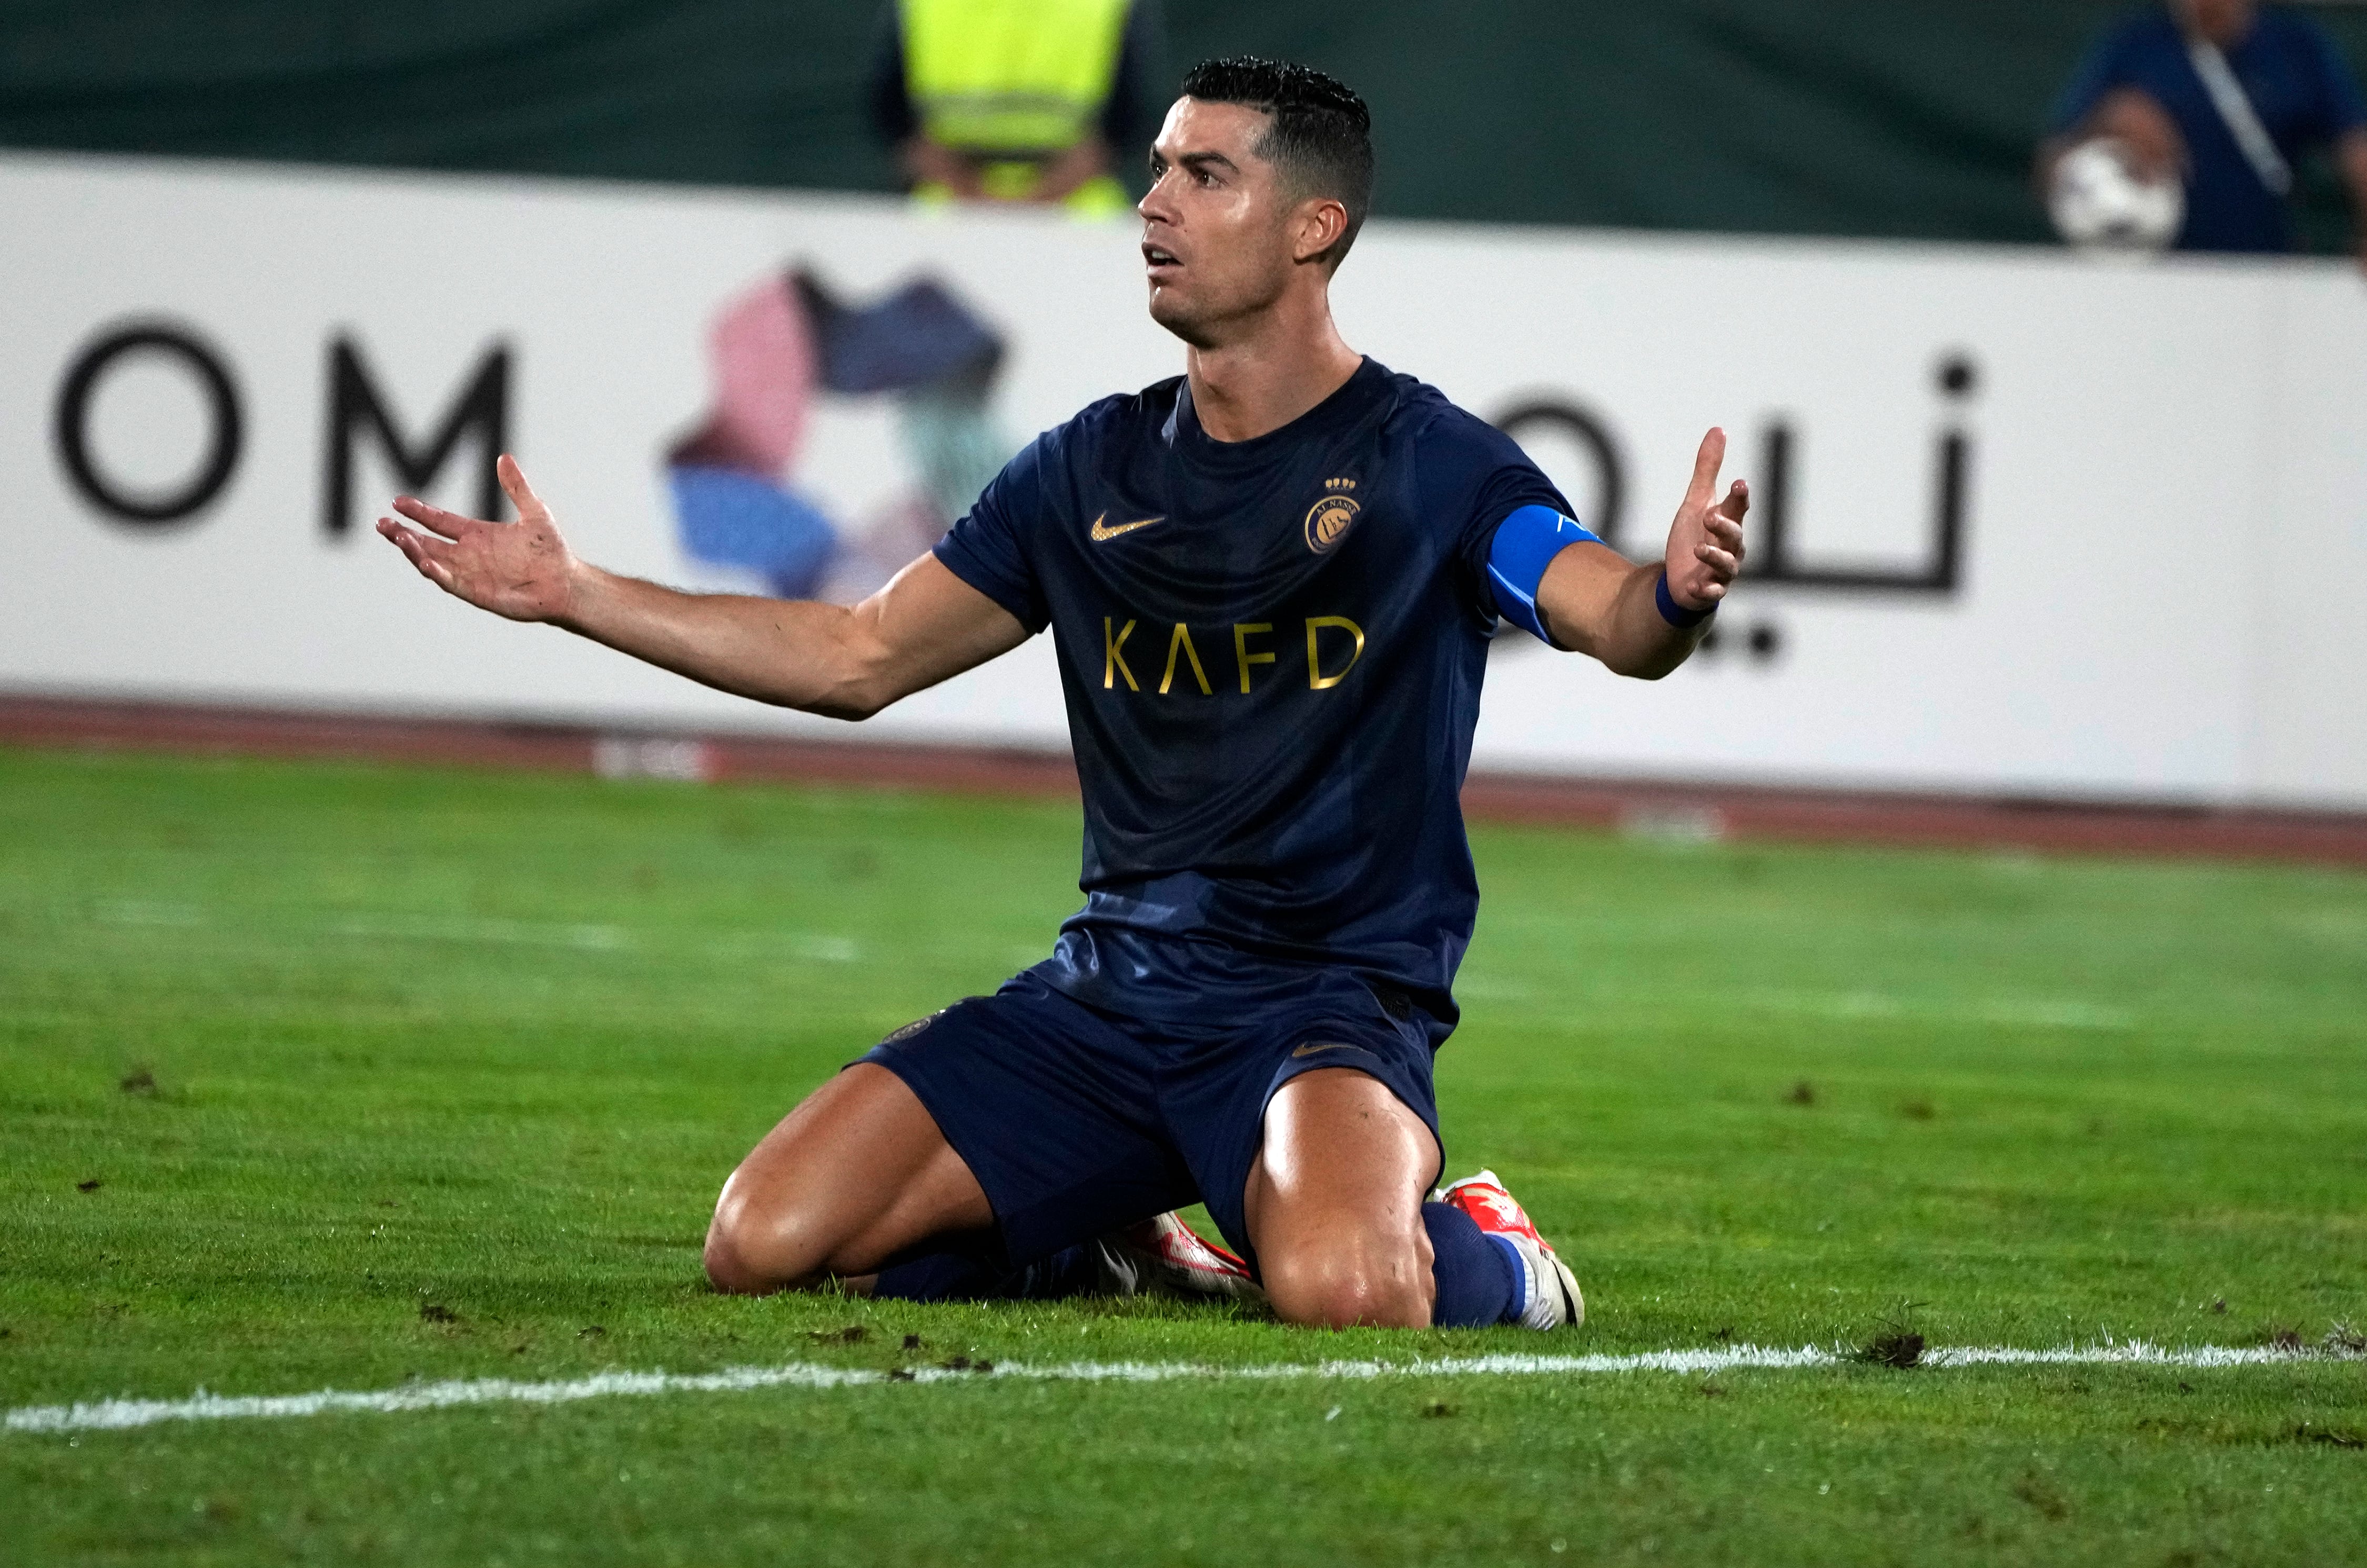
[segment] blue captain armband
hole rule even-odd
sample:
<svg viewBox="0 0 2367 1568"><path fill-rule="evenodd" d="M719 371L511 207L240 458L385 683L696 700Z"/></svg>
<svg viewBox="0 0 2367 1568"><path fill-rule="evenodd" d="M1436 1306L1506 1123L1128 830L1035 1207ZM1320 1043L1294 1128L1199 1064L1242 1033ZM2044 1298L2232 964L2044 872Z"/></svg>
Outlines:
<svg viewBox="0 0 2367 1568"><path fill-rule="evenodd" d="M1554 647L1559 647L1544 628L1535 599L1547 566L1565 547L1580 542L1602 542L1601 538L1548 506L1532 504L1514 510L1499 525L1492 539L1487 575L1500 615Z"/></svg>

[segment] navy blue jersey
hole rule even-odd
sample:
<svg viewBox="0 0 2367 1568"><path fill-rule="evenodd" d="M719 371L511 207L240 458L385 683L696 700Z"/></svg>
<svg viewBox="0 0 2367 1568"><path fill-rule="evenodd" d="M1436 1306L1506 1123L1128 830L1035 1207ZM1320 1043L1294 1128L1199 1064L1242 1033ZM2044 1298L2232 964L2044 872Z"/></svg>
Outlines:
<svg viewBox="0 0 2367 1568"><path fill-rule="evenodd" d="M1054 629L1083 801L1083 909L1068 922L1042 977L1084 1003L1138 1017L1189 1020L1310 984L1306 965L1402 994L1432 1015L1441 1040L1456 1017L1449 988L1472 931L1478 894L1458 805L1496 615L1484 574L1494 527L1522 505L1568 506L1512 440L1421 383L1367 359L1339 391L1288 426L1247 442L1215 441L1199 426L1183 377L1098 403L1036 440L1003 471L935 550L947 567L1034 630Z"/></svg>

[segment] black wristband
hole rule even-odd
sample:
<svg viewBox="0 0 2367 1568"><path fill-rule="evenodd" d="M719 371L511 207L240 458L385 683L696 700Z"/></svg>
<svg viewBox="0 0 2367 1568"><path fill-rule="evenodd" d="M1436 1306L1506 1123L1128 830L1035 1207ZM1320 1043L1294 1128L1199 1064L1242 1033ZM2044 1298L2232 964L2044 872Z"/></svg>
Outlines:
<svg viewBox="0 0 2367 1568"><path fill-rule="evenodd" d="M1689 629L1699 625L1716 612L1716 603L1697 610L1687 609L1678 605L1670 593L1665 568L1656 581L1655 598L1659 613L1667 623L1675 628Z"/></svg>

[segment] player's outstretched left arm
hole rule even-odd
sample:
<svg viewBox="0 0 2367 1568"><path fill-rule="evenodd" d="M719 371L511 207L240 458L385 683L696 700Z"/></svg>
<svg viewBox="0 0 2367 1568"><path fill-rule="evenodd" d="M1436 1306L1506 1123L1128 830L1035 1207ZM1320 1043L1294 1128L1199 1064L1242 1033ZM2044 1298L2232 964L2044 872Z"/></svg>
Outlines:
<svg viewBox="0 0 2367 1568"><path fill-rule="evenodd" d="M1547 567L1535 594L1538 614L1558 645L1593 655L1616 674L1656 680L1687 659L1707 627L1707 613L1716 608L1739 570L1745 551L1741 525L1749 505L1748 486L1737 479L1721 500L1716 491L1727 444L1723 429L1713 427L1703 438L1691 484L1672 524L1662 562L1635 566L1604 545L1580 542L1561 550ZM1661 603L1664 579L1667 605Z"/></svg>

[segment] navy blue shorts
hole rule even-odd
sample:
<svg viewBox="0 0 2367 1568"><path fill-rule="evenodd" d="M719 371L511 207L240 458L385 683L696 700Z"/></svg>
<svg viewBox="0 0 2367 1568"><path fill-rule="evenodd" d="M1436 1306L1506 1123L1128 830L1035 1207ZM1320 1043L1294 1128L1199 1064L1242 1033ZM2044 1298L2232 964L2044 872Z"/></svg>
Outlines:
<svg viewBox="0 0 2367 1568"><path fill-rule="evenodd" d="M1438 1135L1430 1037L1418 1011L1387 1007L1362 984L1318 986L1303 1006L1264 1009L1253 1017L1189 1024L1156 1023L1116 1015L1073 999L1027 971L990 996L969 998L892 1034L861 1059L888 1068L912 1088L986 1192L1010 1263L1023 1264L1142 1219L1202 1199L1227 1242L1254 1265L1243 1212L1244 1187L1260 1149L1266 1104L1282 1085L1305 1071L1353 1067L1382 1082Z"/></svg>

